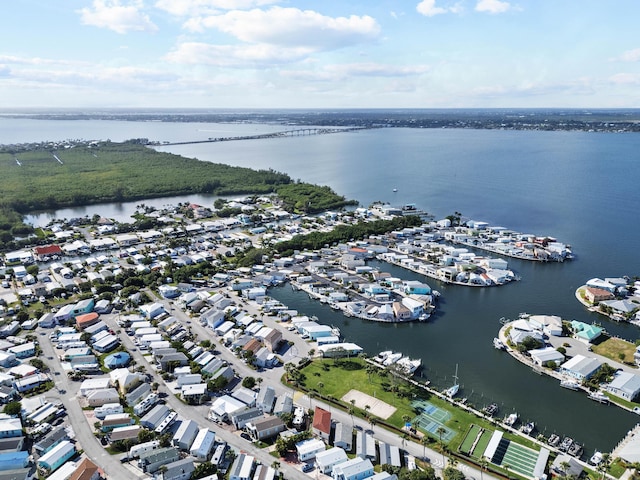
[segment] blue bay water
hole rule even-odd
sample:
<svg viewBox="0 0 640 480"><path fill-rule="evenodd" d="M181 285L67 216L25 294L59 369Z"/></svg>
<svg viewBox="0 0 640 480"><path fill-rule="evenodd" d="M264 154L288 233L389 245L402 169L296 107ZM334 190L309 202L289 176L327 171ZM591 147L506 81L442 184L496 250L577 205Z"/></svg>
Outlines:
<svg viewBox="0 0 640 480"><path fill-rule="evenodd" d="M437 316L427 324L381 325L344 317L285 286L272 293L301 312L318 315L322 322L339 326L346 339L359 343L372 355L381 350L393 349L423 360L425 374L438 388L449 385L457 363L464 396L477 404L497 402L505 413L516 409L524 419L535 421L546 434L553 432L569 435L586 445L586 451L611 449L638 420L636 415L592 402L582 395L559 388L557 381L538 375L491 346L501 317L513 318L520 312L562 315L565 319L601 322L611 333L636 341L639 329L628 324L616 324L585 310L574 298L574 290L591 277L639 275L640 227L637 220L640 203L637 168L640 146L640 135L602 133L433 129L381 129L339 134L165 147L161 149L203 160L257 168L272 168L308 182L331 185L337 192L366 206L377 199L395 204L413 203L440 218L457 211L467 217L530 233L553 236L572 245L577 260L560 264L536 264L509 259L510 266L523 278L518 283L499 288L473 289L427 282L443 293ZM199 130L215 130L219 125L164 124L148 122L116 122L112 125L94 121L85 128L113 139L126 128L127 137L146 137L156 140L187 140ZM57 122L38 123L43 140L61 132ZM85 213L96 212L109 216L117 205L88 207ZM421 278L404 270L378 264L402 278ZM62 138L88 138L74 133L72 121ZM131 207L119 205L121 214Z"/></svg>

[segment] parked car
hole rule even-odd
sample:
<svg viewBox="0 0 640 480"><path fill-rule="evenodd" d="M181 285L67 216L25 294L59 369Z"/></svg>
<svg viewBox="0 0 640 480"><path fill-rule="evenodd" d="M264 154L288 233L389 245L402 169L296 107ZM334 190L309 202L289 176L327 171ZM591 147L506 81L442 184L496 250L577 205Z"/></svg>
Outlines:
<svg viewBox="0 0 640 480"><path fill-rule="evenodd" d="M309 472L313 471L315 468L315 466L316 465L307 463L302 466L302 472L306 473Z"/></svg>

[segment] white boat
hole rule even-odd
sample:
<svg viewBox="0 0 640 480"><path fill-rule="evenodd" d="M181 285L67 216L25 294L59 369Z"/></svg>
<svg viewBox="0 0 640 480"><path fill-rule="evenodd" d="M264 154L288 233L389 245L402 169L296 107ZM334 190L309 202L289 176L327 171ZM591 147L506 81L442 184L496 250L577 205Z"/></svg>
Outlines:
<svg viewBox="0 0 640 480"><path fill-rule="evenodd" d="M445 390L444 393L447 397L451 398L455 397L458 393L459 392L458 375L458 366L456 363L456 369L454 377L454 385Z"/></svg>
<svg viewBox="0 0 640 480"><path fill-rule="evenodd" d="M568 379L567 379L560 381L560 386L571 390L579 390L580 386L580 385L577 381Z"/></svg>
<svg viewBox="0 0 640 480"><path fill-rule="evenodd" d="M632 409L633 413L640 414L640 407L637 407L637 406Z"/></svg>
<svg viewBox="0 0 640 480"><path fill-rule="evenodd" d="M421 359L413 359L413 360L408 357L403 357L395 363L404 373L409 376L413 374L421 365Z"/></svg>
<svg viewBox="0 0 640 480"><path fill-rule="evenodd" d="M592 392L588 395L588 399L589 398L600 403L607 404L608 404L610 400L609 399L602 391L594 391L596 392Z"/></svg>
<svg viewBox="0 0 640 480"><path fill-rule="evenodd" d="M517 413L514 412L509 415L508 415L504 421L505 424L509 426L513 426L517 421L519 417Z"/></svg>
<svg viewBox="0 0 640 480"><path fill-rule="evenodd" d="M382 362L384 366L389 366L395 363L403 357L402 353L391 353L391 354L387 356L385 360Z"/></svg>
<svg viewBox="0 0 640 480"><path fill-rule="evenodd" d="M505 344L498 338L494 338L493 341L493 347L499 350L505 350L506 348Z"/></svg>
<svg viewBox="0 0 640 480"><path fill-rule="evenodd" d="M527 435L529 435L535 430L535 426L534 422L527 422L522 428L522 432Z"/></svg>
<svg viewBox="0 0 640 480"><path fill-rule="evenodd" d="M390 351L383 351L379 353L372 359L375 361L380 363L384 362L385 359L394 352Z"/></svg>
<svg viewBox="0 0 640 480"><path fill-rule="evenodd" d="M394 193L398 191L397 188L393 188L393 190L392 190Z"/></svg>
<svg viewBox="0 0 640 480"><path fill-rule="evenodd" d="M596 450L589 460L589 463L595 466L599 465L603 460L603 454L600 452Z"/></svg>

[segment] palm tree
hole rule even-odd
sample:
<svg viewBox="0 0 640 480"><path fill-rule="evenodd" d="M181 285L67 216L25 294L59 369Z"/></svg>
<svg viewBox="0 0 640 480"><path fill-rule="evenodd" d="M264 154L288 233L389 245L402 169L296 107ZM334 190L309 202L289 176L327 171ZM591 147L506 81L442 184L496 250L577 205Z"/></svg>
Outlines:
<svg viewBox="0 0 640 480"><path fill-rule="evenodd" d="M442 439L442 435L446 433L446 431L442 426L438 428L436 432L439 436L439 444L442 456L443 465L443 469L446 465L446 463L444 453L444 445Z"/></svg>
<svg viewBox="0 0 640 480"><path fill-rule="evenodd" d="M420 441L423 447L423 460L426 461L426 446L428 445L429 441L429 439L427 435L423 435Z"/></svg>
<svg viewBox="0 0 640 480"><path fill-rule="evenodd" d="M351 416L352 422L352 430L355 426L354 420L353 416L355 412L354 408L353 407L349 407L348 410L349 415Z"/></svg>
<svg viewBox="0 0 640 480"><path fill-rule="evenodd" d="M484 457L482 457L479 463L480 465L480 470L481 480L483 480L483 469L484 471L487 467L488 463L486 458Z"/></svg>
<svg viewBox="0 0 640 480"><path fill-rule="evenodd" d="M609 464L610 458L610 454L608 453L603 453L601 462L598 465L597 470L602 473L602 480L604 480ZM633 466L634 466L634 470L637 472L639 466L636 462Z"/></svg>
<svg viewBox="0 0 640 480"><path fill-rule="evenodd" d="M507 478L510 478L510 465L508 464L504 464L503 467L504 468L506 472ZM569 466L568 462L562 462L561 465L566 476L566 474Z"/></svg>
<svg viewBox="0 0 640 480"><path fill-rule="evenodd" d="M401 437L402 442L402 446L405 447L406 445L406 440L408 439L408 435L407 433L403 433Z"/></svg>
<svg viewBox="0 0 640 480"><path fill-rule="evenodd" d="M275 470L275 475L277 478L278 474L278 471L281 465L277 460L276 460L272 462L271 467L272 468Z"/></svg>

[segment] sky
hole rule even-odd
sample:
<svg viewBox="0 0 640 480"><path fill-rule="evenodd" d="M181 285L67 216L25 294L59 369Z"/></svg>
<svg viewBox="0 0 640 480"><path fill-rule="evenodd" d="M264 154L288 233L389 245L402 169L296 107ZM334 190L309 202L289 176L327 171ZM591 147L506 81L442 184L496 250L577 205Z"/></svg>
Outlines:
<svg viewBox="0 0 640 480"><path fill-rule="evenodd" d="M367 108L640 108L640 1L634 0L123 0L24 0L2 3L0 38L0 108Z"/></svg>

